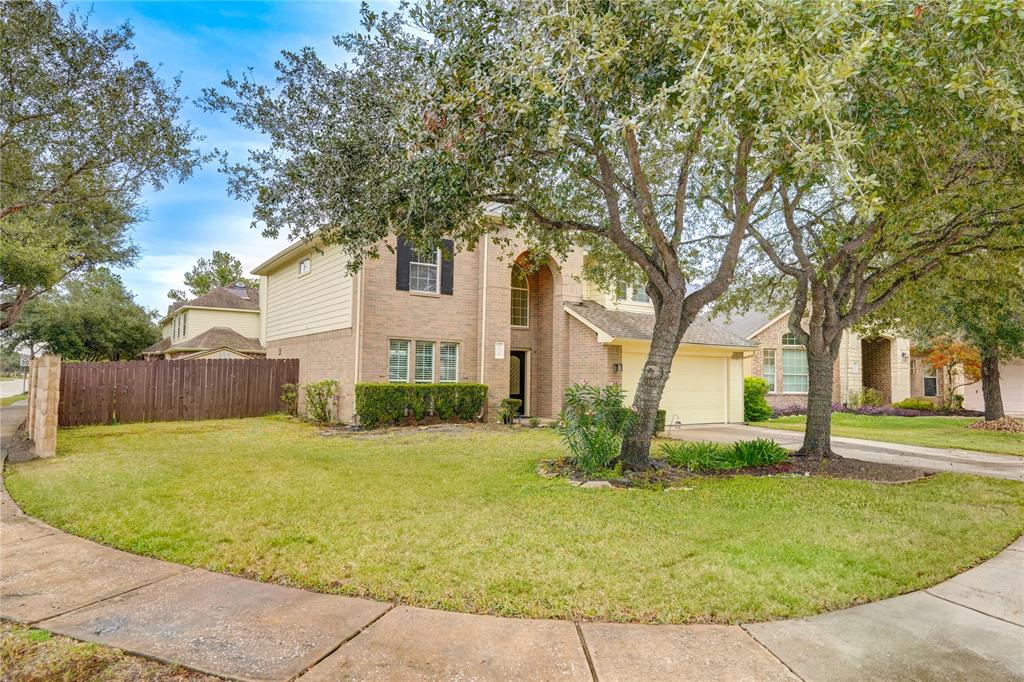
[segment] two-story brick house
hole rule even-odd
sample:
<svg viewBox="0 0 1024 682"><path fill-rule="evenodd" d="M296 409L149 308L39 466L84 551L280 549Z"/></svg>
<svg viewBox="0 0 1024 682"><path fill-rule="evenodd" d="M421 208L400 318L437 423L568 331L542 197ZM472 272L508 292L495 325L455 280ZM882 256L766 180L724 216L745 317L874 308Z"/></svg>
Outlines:
<svg viewBox="0 0 1024 682"><path fill-rule="evenodd" d="M404 242L391 240L379 259L367 261L355 275L346 271L347 260L340 247L301 242L286 248L253 270L261 279L261 332L269 357L300 358L300 383L329 378L339 381L338 417L346 421L354 418L354 384L362 382L477 382L489 385L488 410L491 414L503 397L521 398L525 414L549 418L558 414L566 386L576 382L622 385L630 401L646 359L653 322L653 307L642 292L605 293L581 281L584 253L576 252L564 262L529 252L523 245L508 246L487 235L471 248L448 258L444 250L419 255ZM701 318L684 335L662 403L670 424L742 422L743 361L755 344Z"/></svg>

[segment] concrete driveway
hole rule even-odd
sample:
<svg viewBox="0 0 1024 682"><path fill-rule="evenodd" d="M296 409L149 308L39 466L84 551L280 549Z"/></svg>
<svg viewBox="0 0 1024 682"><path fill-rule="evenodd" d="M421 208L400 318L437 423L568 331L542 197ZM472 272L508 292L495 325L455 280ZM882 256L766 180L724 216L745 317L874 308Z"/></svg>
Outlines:
<svg viewBox="0 0 1024 682"><path fill-rule="evenodd" d="M1024 480L1024 457L985 453L955 449L934 448L834 436L832 440L833 451L845 457L866 461L908 466L938 472L952 472L987 476L1017 480ZM671 427L666 434L670 437L690 441L708 441L722 443L731 443L738 440L760 438L771 438L793 452L802 445L803 432L749 426L741 424Z"/></svg>

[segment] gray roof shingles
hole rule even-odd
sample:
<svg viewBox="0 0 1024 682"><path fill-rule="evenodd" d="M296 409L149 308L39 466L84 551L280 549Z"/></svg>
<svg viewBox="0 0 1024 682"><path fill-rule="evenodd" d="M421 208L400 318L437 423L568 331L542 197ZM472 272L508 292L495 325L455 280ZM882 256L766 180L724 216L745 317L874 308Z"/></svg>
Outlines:
<svg viewBox="0 0 1024 682"><path fill-rule="evenodd" d="M170 306L168 314L172 313L182 307L186 306L195 307L218 308L259 311L259 288L247 287L225 286L213 289L209 292L192 300L176 302Z"/></svg>
<svg viewBox="0 0 1024 682"><path fill-rule="evenodd" d="M212 350L224 348L246 353L265 353L266 349L256 339L245 337L233 330L225 327L213 327L192 338L173 344L166 338L142 351L143 355L202 350Z"/></svg>
<svg viewBox="0 0 1024 682"><path fill-rule="evenodd" d="M575 303L568 303L564 306L586 320L612 337L626 339L651 340L654 324L654 315L607 309L591 300ZM681 343L737 347L756 347L756 344L702 317L697 317L683 335Z"/></svg>

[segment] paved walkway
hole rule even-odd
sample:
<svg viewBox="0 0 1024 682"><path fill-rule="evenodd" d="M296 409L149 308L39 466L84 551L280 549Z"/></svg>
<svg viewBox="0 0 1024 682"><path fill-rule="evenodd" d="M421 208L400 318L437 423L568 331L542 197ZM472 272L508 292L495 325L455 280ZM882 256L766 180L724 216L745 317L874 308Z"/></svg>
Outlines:
<svg viewBox="0 0 1024 682"><path fill-rule="evenodd" d="M95 642L201 671L239 680L485 680L911 680L1024 680L1024 537L995 558L929 590L805 619L736 626L706 625L639 625L515 619L446 612L309 592L247 580L125 553L61 532L25 515L3 491L0 498L0 616L82 640Z"/></svg>
<svg viewBox="0 0 1024 682"><path fill-rule="evenodd" d="M934 471L972 474L1019 480L1024 480L1024 457L945 448L935 448L833 436L832 443L834 451L843 456L866 461L889 463ZM803 432L742 425L694 426L670 429L669 436L690 441L698 440L728 443L738 440L762 437L772 438L792 451L798 449L803 442Z"/></svg>

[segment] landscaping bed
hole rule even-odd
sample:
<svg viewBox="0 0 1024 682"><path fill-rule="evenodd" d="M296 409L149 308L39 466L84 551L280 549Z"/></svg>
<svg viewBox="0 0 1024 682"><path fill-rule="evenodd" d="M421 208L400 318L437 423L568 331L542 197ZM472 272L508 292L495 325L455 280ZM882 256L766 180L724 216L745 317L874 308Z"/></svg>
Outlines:
<svg viewBox="0 0 1024 682"><path fill-rule="evenodd" d="M747 622L809 615L931 586L996 554L1024 531L1024 485L1012 481L942 474L898 486L817 475L691 476L668 492L641 489L587 490L536 475L538 463L567 455L555 430L464 425L448 432L402 428L374 438L324 437L316 427L281 417L99 426L60 430L57 457L8 466L6 484L25 512L69 532L124 550L179 563L307 589L443 609L508 616L639 622Z"/></svg>

